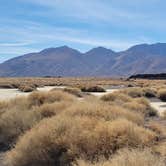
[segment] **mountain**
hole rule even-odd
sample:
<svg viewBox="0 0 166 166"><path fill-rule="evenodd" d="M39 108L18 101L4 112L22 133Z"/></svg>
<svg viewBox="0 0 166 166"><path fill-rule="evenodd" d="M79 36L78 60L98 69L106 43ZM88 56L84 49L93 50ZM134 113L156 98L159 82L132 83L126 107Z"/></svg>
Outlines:
<svg viewBox="0 0 166 166"><path fill-rule="evenodd" d="M67 46L52 48L45 49L40 52L36 53L32 53L17 57L0 64L0 76L20 77L23 76L126 76L138 74L155 73L162 73L166 72L166 64L165 66L166 58L166 43L157 43L155 44L142 44L134 46L124 51L119 52L115 52L110 49L108 49L101 47L94 48L89 51L85 53L80 52Z"/></svg>

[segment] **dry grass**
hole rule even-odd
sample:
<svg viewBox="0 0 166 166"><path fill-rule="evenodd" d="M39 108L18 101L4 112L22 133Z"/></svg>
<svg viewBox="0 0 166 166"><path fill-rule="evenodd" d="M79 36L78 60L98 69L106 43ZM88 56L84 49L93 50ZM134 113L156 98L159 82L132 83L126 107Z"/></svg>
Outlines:
<svg viewBox="0 0 166 166"><path fill-rule="evenodd" d="M21 85L17 88L22 92L31 92L36 90L36 86L34 85Z"/></svg>
<svg viewBox="0 0 166 166"><path fill-rule="evenodd" d="M77 97L83 97L83 94L79 88L64 88L63 91L73 95Z"/></svg>
<svg viewBox="0 0 166 166"><path fill-rule="evenodd" d="M13 145L16 141L18 137L31 128L36 124L43 118L44 118L56 115L60 112L66 108L74 101L74 97L73 96L68 94L68 93L58 91L56 92L34 92L28 97L21 97L13 99L7 102L1 102L0 105L0 145L3 147L9 147Z"/></svg>
<svg viewBox="0 0 166 166"><path fill-rule="evenodd" d="M70 101L74 100L74 96L64 92L60 91L50 91L48 92L34 92L28 96L28 100L30 105L33 106L39 106L45 103L51 103L63 101Z"/></svg>
<svg viewBox="0 0 166 166"><path fill-rule="evenodd" d="M34 109L40 113L43 118L51 117L57 115L63 111L67 108L72 104L71 102L63 101L59 102L53 103L47 103L35 108Z"/></svg>
<svg viewBox="0 0 166 166"><path fill-rule="evenodd" d="M130 111L119 106L113 105L109 105L96 99L97 100L89 100L88 98L88 101L77 102L67 109L64 111L65 115L70 115L71 117L75 116L84 117L88 117L95 118L100 120L101 119L108 121L111 121L117 118L125 118L131 121L141 125L141 123L142 125L144 120L142 115L137 113L134 113Z"/></svg>
<svg viewBox="0 0 166 166"><path fill-rule="evenodd" d="M117 150L124 147L142 147L151 145L156 138L156 134L151 131L138 126L135 124L124 119L118 119L114 121L110 122L104 121L97 121L96 119L84 117L84 118L77 117L73 118L64 116L56 117L42 121L35 127L24 135L17 143L14 149L7 154L6 160L9 166L11 165L14 166L40 166L65 165L69 164L79 156L91 161L99 157L103 156L108 157L112 154Z"/></svg>
<svg viewBox="0 0 166 166"><path fill-rule="evenodd" d="M135 149L131 150L127 149L123 149L117 154L113 157L113 159L108 160L104 159L97 163L93 164L89 162L82 160L78 160L76 164L72 164L75 166L153 166L165 166L165 162L163 158L158 156L154 154L148 149L143 150Z"/></svg>
<svg viewBox="0 0 166 166"><path fill-rule="evenodd" d="M109 102L128 102L132 101L132 98L129 96L125 94L119 92L116 92L112 93L105 95L101 97L101 100Z"/></svg>
<svg viewBox="0 0 166 166"><path fill-rule="evenodd" d="M99 86L83 86L85 87L81 87L81 91L84 92L105 92L105 89Z"/></svg>
<svg viewBox="0 0 166 166"><path fill-rule="evenodd" d="M141 97L144 96L143 89L141 88L128 88L120 91L122 92L120 93L124 93L133 98Z"/></svg>
<svg viewBox="0 0 166 166"><path fill-rule="evenodd" d="M166 109L163 113L163 118L166 119Z"/></svg>
<svg viewBox="0 0 166 166"><path fill-rule="evenodd" d="M166 153L164 146L165 130L165 126L155 123L151 115L156 115L156 113L150 106L148 100L142 97L146 93L137 91L133 93L133 87L129 94L127 89L126 91L115 92L111 94L103 96L101 99L93 96L87 96L82 99L78 99L81 90L70 88L65 90L57 90L46 92L33 92L29 97L22 97L11 100L8 102L0 102L0 145L10 146L11 148L7 153L5 158L6 166L64 166L66 165L71 166L73 163L79 166L88 166L92 165L101 166L135 166L140 165L145 166L149 165L159 166L163 166L163 159ZM147 120L151 119L151 123ZM144 87L140 90L143 91ZM15 146L12 145L16 142ZM103 157L103 163L101 160Z"/></svg>
<svg viewBox="0 0 166 166"><path fill-rule="evenodd" d="M166 89L161 89L158 91L158 95L159 99L163 100L161 101L166 101Z"/></svg>
<svg viewBox="0 0 166 166"><path fill-rule="evenodd" d="M157 145L156 145L152 148L154 152L164 157L165 159L166 157L166 141L162 142L161 142Z"/></svg>
<svg viewBox="0 0 166 166"><path fill-rule="evenodd" d="M3 146L7 147L12 146L20 135L24 134L25 131L29 129L33 126L38 122L42 119L41 118L40 114L34 111L28 111L12 109L3 113L0 118L0 142L1 146Z"/></svg>
<svg viewBox="0 0 166 166"><path fill-rule="evenodd" d="M127 102L124 104L122 105L127 109L128 109L132 111L140 112L141 113L145 116L155 116L157 115L157 111L152 108L147 100L148 99L142 98L138 98L131 101L132 102Z"/></svg>
<svg viewBox="0 0 166 166"><path fill-rule="evenodd" d="M157 95L157 91L153 88L143 88L143 92L145 97L150 98L158 96Z"/></svg>
<svg viewBox="0 0 166 166"><path fill-rule="evenodd" d="M153 109L150 105L148 100L147 99L142 97L136 98L134 98L134 99L127 94L126 94L122 91L118 91L120 92L116 92L105 95L101 97L101 100L109 103L111 102L112 103L116 103L116 105L120 105L120 106L125 108L131 111L139 112L140 113L144 115L145 116L155 116L157 115L157 111Z"/></svg>

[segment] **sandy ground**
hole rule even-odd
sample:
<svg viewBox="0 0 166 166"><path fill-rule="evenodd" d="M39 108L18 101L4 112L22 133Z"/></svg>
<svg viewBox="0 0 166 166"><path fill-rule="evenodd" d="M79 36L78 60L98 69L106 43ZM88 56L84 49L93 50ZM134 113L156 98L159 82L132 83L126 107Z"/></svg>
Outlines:
<svg viewBox="0 0 166 166"><path fill-rule="evenodd" d="M1 101L5 100L9 100L15 98L15 97L26 96L30 94L32 92L28 93L21 92L17 89L0 89L0 99ZM62 86L61 87L53 86L44 86L46 87L37 88L38 91L48 91L55 88L66 88Z"/></svg>
<svg viewBox="0 0 166 166"><path fill-rule="evenodd" d="M151 106L158 111L158 112L162 117L163 114L166 110L166 102L160 102L162 101L158 102L150 102Z"/></svg>
<svg viewBox="0 0 166 166"><path fill-rule="evenodd" d="M112 93L119 90L120 89L107 89L106 92L99 92L101 93L97 92L89 93L91 94L98 97L102 97L102 96L107 94Z"/></svg>

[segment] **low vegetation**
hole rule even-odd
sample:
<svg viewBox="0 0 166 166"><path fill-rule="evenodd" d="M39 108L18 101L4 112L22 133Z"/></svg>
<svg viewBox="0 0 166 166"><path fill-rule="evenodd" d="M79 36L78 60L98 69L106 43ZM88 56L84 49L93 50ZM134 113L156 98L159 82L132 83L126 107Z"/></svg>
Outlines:
<svg viewBox="0 0 166 166"><path fill-rule="evenodd" d="M83 86L85 87L81 87L81 91L84 92L105 92L105 89L99 86Z"/></svg>
<svg viewBox="0 0 166 166"><path fill-rule="evenodd" d="M165 166L165 162L163 157L159 157L159 156L154 154L148 149L143 150L135 149L132 150L128 149L124 149L120 151L115 155L114 155L112 159L108 160L102 160L102 158L99 162L95 163L90 163L86 161L82 160L78 160L76 165L75 163L74 166L153 166Z"/></svg>
<svg viewBox="0 0 166 166"><path fill-rule="evenodd" d="M115 103L118 105L120 105L125 108L131 111L139 112L140 113L144 115L145 117L150 116L156 116L157 114L156 110L153 109L150 105L147 99L142 97L142 95L138 95L139 94L137 90L136 94L133 94L133 90L131 94L130 92L129 94L127 90L124 91L126 92L122 91L116 92L102 96L101 99L103 101L110 103L114 102ZM134 96L134 98L130 97L133 96ZM129 91L131 92L131 90ZM136 97L137 96L137 99Z"/></svg>
<svg viewBox="0 0 166 166"><path fill-rule="evenodd" d="M22 92L31 92L36 90L36 86L34 85L21 85L17 88Z"/></svg>
<svg viewBox="0 0 166 166"><path fill-rule="evenodd" d="M86 95L77 88L67 88L60 90L55 89L48 92L42 92L36 91L27 96L14 99L4 102L0 102L0 147L8 150L5 154L5 166L91 166L149 166L147 165L161 166L165 166L166 154L165 146L166 128L160 124L154 120L159 118L156 111L152 109L148 100L144 97L152 97L152 91L148 89L145 94L145 88L134 88L132 87L109 94L99 98L94 96ZM97 91L95 88L87 91ZM150 116L157 116L153 118Z"/></svg>
<svg viewBox="0 0 166 166"><path fill-rule="evenodd" d="M64 88L63 91L73 95L77 97L83 97L83 94L79 88Z"/></svg>
<svg viewBox="0 0 166 166"><path fill-rule="evenodd" d="M158 95L159 99L163 100L161 101L166 101L166 89L161 89L158 91Z"/></svg>

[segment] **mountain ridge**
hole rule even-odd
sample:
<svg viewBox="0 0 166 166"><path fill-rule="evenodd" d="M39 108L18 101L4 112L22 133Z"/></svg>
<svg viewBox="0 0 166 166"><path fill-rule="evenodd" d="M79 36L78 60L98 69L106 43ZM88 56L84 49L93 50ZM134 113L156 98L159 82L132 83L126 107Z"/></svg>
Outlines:
<svg viewBox="0 0 166 166"><path fill-rule="evenodd" d="M67 46L53 47L44 49L38 52L32 53L27 54L10 59L0 64L0 76L14 77L29 76L43 76L47 75L54 76L121 76L127 76L137 74L161 73L166 72L166 66L164 62L166 62L166 43L158 43L154 44L142 44L133 46L124 51L116 52L110 49L103 47L97 47L90 50L84 53L72 48Z"/></svg>

